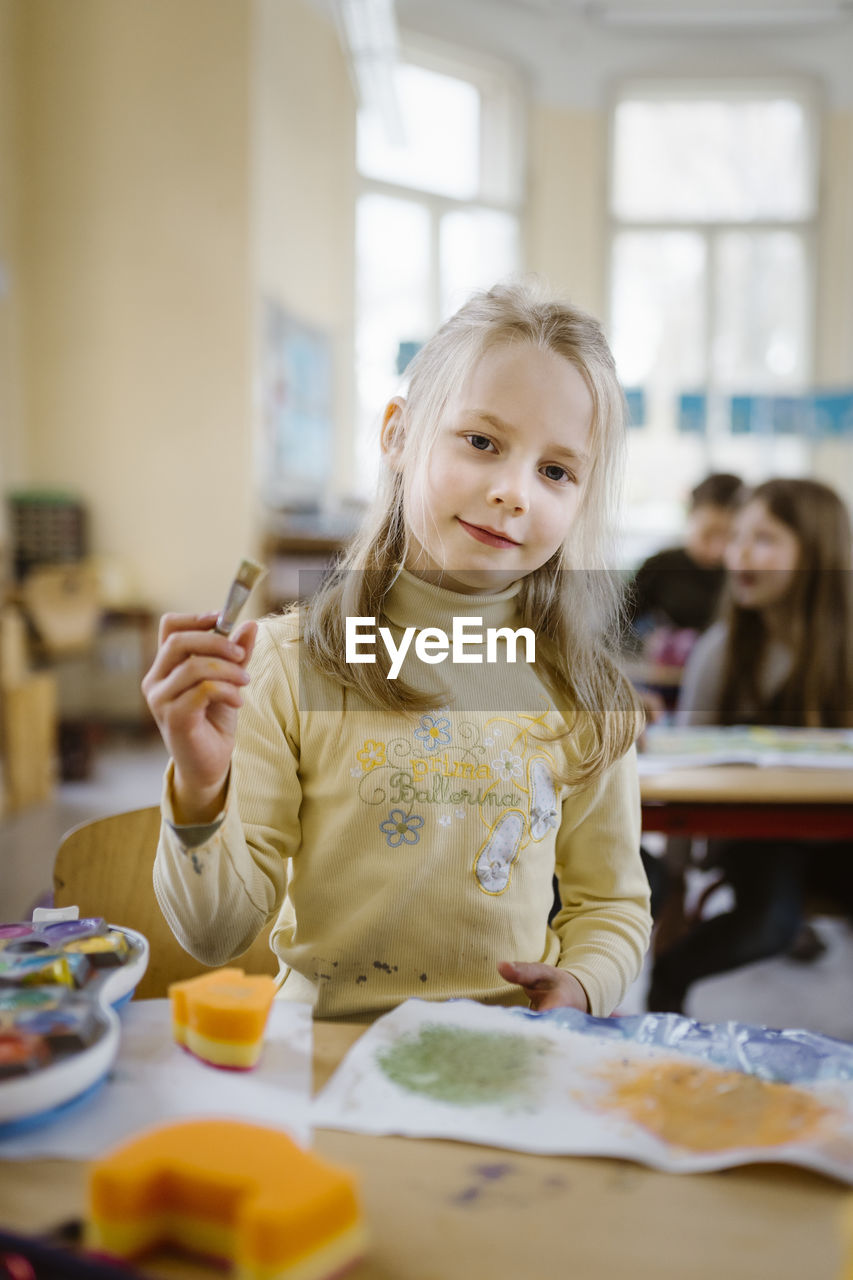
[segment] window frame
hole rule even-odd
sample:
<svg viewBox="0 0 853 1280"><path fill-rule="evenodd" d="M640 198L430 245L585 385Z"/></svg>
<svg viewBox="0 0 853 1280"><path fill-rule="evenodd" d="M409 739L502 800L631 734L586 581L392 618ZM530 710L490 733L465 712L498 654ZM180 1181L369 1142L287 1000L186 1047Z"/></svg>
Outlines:
<svg viewBox="0 0 853 1280"><path fill-rule="evenodd" d="M436 331L442 319L441 223L445 215L459 211L492 211L513 217L518 228L519 272L526 268L527 99L523 80L513 66L488 56L402 29L399 33L398 54L400 61L471 83L480 93L480 169L477 189L470 196L458 197L368 176L360 172L356 155L355 210L364 196L377 195L414 203L426 211L429 221L429 281L426 301L429 332ZM362 410L356 378L355 393L356 440L364 444ZM358 332L358 289L355 296L355 327ZM370 410L378 416L382 407L377 405Z"/></svg>
<svg viewBox="0 0 853 1280"><path fill-rule="evenodd" d="M693 79L662 76L622 79L611 87L607 109L606 205L607 247L605 278L607 323L611 332L614 318L614 265L616 240L620 233L682 231L700 236L705 246L706 258L704 363L706 371L704 389L710 403L715 396L728 395L733 389L720 386L713 355L716 322L715 271L721 238L733 232L756 233L787 231L802 238L809 313L804 328L805 348L803 352L804 390L814 382L817 332L821 202L821 95L818 83L806 77L738 77L708 75ZM781 96L798 102L804 111L808 147L807 164L812 206L809 213L800 218L720 219L640 219L618 216L614 208L616 111L621 104L630 100L749 100Z"/></svg>

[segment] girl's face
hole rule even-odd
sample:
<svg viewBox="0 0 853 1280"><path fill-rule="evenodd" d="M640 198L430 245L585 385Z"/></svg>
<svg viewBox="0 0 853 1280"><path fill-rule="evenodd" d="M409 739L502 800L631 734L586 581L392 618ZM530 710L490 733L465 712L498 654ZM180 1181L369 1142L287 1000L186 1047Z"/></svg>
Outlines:
<svg viewBox="0 0 853 1280"><path fill-rule="evenodd" d="M763 501L753 498L735 518L731 538L726 550L725 563L729 573L732 592L736 603L742 607L760 610L774 606L787 595L800 561L800 542L793 530L773 516Z"/></svg>
<svg viewBox="0 0 853 1280"><path fill-rule="evenodd" d="M455 591L497 591L543 565L563 543L577 514L590 461L588 455L593 402L583 376L569 361L549 350L541 350L527 343L492 347L477 362L457 399L447 403L430 456L405 488L405 511L413 550L405 567L423 577L441 573L440 584Z"/></svg>

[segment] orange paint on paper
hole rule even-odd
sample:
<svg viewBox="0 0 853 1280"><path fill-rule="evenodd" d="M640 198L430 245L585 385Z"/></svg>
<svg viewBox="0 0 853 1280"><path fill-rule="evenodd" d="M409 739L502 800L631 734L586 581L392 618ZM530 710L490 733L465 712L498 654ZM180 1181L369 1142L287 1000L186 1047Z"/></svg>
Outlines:
<svg viewBox="0 0 853 1280"><path fill-rule="evenodd" d="M665 1142L696 1151L714 1151L732 1148L772 1147L799 1141L811 1141L834 1113L808 1092L787 1084L769 1082L738 1072L721 1070L679 1061L664 1061L646 1066L615 1064L605 1070L610 1087L601 1105L625 1111L634 1121Z"/></svg>

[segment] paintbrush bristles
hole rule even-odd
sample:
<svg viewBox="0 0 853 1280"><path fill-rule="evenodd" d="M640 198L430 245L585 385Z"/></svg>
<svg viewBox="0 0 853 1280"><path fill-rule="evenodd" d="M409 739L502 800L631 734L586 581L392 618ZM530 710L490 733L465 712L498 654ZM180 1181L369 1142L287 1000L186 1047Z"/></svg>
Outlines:
<svg viewBox="0 0 853 1280"><path fill-rule="evenodd" d="M237 583L251 590L267 571L266 567L249 558L242 560L234 580Z"/></svg>
<svg viewBox="0 0 853 1280"><path fill-rule="evenodd" d="M247 557L241 563L236 575L231 584L225 605L216 622L215 629L219 634L229 635L241 610L254 586L266 572L265 567Z"/></svg>

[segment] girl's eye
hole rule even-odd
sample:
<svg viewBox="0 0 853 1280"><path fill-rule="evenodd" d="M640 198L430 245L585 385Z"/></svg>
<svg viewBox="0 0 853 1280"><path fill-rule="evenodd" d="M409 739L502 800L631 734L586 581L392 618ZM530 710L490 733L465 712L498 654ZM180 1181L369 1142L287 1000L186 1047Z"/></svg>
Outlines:
<svg viewBox="0 0 853 1280"><path fill-rule="evenodd" d="M542 470L547 479L555 482L570 481L574 478L568 474L565 468L556 464L547 464Z"/></svg>
<svg viewBox="0 0 853 1280"><path fill-rule="evenodd" d="M472 446L479 451L486 451L493 447L491 440L487 437L477 434L468 434L465 438Z"/></svg>

